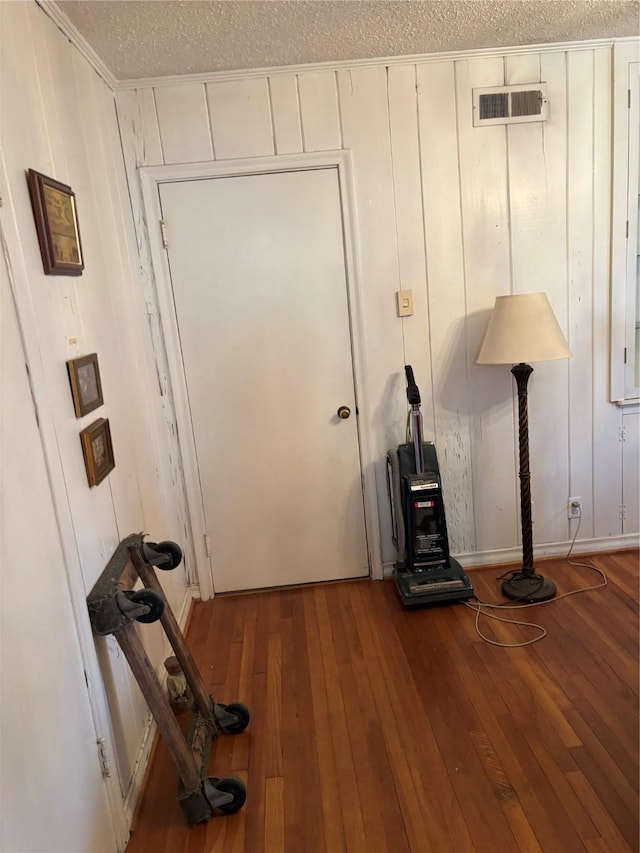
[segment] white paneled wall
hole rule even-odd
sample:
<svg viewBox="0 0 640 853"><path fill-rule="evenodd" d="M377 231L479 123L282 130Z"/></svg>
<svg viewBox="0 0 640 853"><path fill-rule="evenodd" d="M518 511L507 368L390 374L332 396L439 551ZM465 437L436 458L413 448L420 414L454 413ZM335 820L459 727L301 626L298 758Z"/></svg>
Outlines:
<svg viewBox="0 0 640 853"><path fill-rule="evenodd" d="M0 338L0 453L2 460L2 489L0 495L0 557L2 565L2 595L0 601L1 754L0 767L0 849L8 851L59 851L82 850L109 853L115 850L107 797L95 751L95 732L65 572L64 558L33 403L5 253L0 253L0 314L3 322ZM61 788L70 795L61 797Z"/></svg>
<svg viewBox="0 0 640 853"><path fill-rule="evenodd" d="M181 480L163 406L173 420L162 377L157 372L147 328L147 314L142 288L138 287L137 253L112 92L36 3L1 3L1 144L4 169L1 216L4 240L41 432L24 430L20 451L37 459L43 443L53 494L39 496L54 507L66 558L70 594L79 623L74 638L84 637L84 676L98 702L108 693L114 742L122 797L129 792L148 717L148 709L113 639L93 641L84 600L122 537L143 530L152 537L186 542ZM30 167L69 185L75 190L86 269L81 277L45 276L43 270L25 174ZM65 361L92 352L98 353L105 405L81 419L75 419ZM100 416L109 418L117 467L99 487L88 488L79 432ZM20 520L6 531L9 545L39 536L39 503L31 499L26 483L23 492L13 495L15 516ZM23 811L7 818L8 835L39 813L46 827L46 809L59 807L44 793L37 802L24 801ZM186 595L186 578L181 570L163 578L171 602L179 612ZM156 667L161 670L165 649L159 626L151 626L142 636ZM51 621L40 630L53 636L61 614L53 601L33 618ZM39 708L22 709L31 726L47 727L47 695ZM85 728L87 721L75 721L84 707L70 699L64 713L70 728ZM45 545L37 568L31 565L35 595L40 595L37 574L50 571ZM12 684L10 666L3 670L2 706L20 708L15 696L5 695L5 684ZM89 849L84 842L59 844L52 836L51 849ZM95 770L98 760L93 744L84 760ZM20 590L3 584L3 598L20 597ZM3 623L2 644L8 647L19 639L6 633ZM29 630L29 599L24 599L25 631ZM65 777L65 754L57 759L61 780ZM33 673L21 668L20 675L27 685ZM50 738L52 755L56 755L56 732ZM67 655L56 658L64 674ZM2 410L2 420L17 416L9 410ZM10 317L2 315L2 337ZM42 792L55 781L42 779ZM110 741L109 730L94 733ZM25 766L33 761L33 755L22 756ZM67 795L81 798L82 791L67 791ZM149 133L146 145L153 146L155 137Z"/></svg>
<svg viewBox="0 0 640 853"><path fill-rule="evenodd" d="M485 560L519 544L517 429L513 382L508 367L478 367L475 359L495 296L512 292L546 291L573 350L572 360L537 365L529 387L535 543L566 543L574 532L566 518L567 496L579 494L584 502L580 541L621 535L622 472L621 411L607 401L608 317L609 286L612 47L463 57L455 60L277 73L154 87L116 93L129 177L135 187L135 166L209 159L209 138L216 160L342 148L352 150L367 356L370 429L375 447L384 560L392 560L382 461L387 447L403 440L405 417L403 363L412 362L422 393L426 433L435 439L442 468L452 551ZM544 123L476 128L472 127L472 88L542 81L548 85L551 118ZM398 288L414 289L415 314L403 320L396 318L394 296ZM164 144L155 146L158 130Z"/></svg>

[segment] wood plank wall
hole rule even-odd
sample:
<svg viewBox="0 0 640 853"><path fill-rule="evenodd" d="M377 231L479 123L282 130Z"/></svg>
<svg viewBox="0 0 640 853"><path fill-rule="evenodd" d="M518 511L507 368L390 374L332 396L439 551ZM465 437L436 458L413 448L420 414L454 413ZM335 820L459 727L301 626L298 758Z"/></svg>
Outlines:
<svg viewBox="0 0 640 853"><path fill-rule="evenodd" d="M43 435L48 435L49 472L62 472L54 486L57 518L70 518L72 561L79 561L80 575L65 594L82 603L122 536L145 529L154 537L185 541L184 501L180 501L180 473L169 461L176 458L160 399L162 390L146 328L146 308L136 266L138 258L112 92L36 3L1 4L2 153L6 171L2 210L3 232L11 218L13 239L5 246L14 272L21 270L19 303L30 315L19 317L26 352L36 361L31 363L32 389ZM25 174L30 167L69 185L75 190L86 269L81 277L45 276L43 270ZM115 642L101 639L96 645L105 684L101 686L97 662L95 696L109 695L122 793L129 791L149 712ZM75 419L65 361L94 352L98 354L105 406L79 420ZM103 484L89 489L78 432L100 415L110 420L116 467ZM14 495L22 527L10 531L18 540L38 536L39 521L28 483L21 494ZM167 579L167 591L178 613L186 594L186 577L179 571ZM165 656L160 628L144 633L149 654L160 670ZM29 458L41 453L40 438L25 429L21 446L15 450ZM75 704L68 707L68 725L75 727ZM51 603L47 613L53 624L61 617ZM88 653L94 655L87 615ZM96 757L93 743L87 759L94 767ZM47 554L43 552L40 571L47 571ZM2 590L7 597L18 594L9 587ZM34 595L43 596L43 591L36 581ZM25 692L31 675L24 670ZM42 376L41 385L34 385L35 376Z"/></svg>
<svg viewBox="0 0 640 853"><path fill-rule="evenodd" d="M630 455L624 467L637 465L637 455L619 440L623 413L607 401L611 195L612 47L591 49L470 57L454 60L266 74L203 82L185 81L117 92L116 101L136 220L143 219L135 167L346 148L352 151L371 413L370 431L375 449L384 561L393 560L383 460L387 448L403 441L405 422L403 363L412 362L422 393L426 435L435 439L442 468L452 550L481 560L518 545L517 424L512 380L508 367L477 367L475 360L496 295L546 290L573 352L572 360L537 364L529 388L535 543L566 543L575 532L566 518L567 497L579 494L584 508L579 540L604 539L638 531L638 518L622 520L623 451ZM472 88L542 81L548 85L551 115L546 123L472 128ZM395 290L414 289L415 316L398 319L395 310ZM637 411L624 417L637 430Z"/></svg>

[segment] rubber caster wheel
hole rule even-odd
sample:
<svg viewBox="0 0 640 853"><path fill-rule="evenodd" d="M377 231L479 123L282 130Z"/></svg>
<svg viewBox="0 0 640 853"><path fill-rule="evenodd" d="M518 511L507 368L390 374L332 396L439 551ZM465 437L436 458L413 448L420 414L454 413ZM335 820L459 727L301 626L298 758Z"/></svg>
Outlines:
<svg viewBox="0 0 640 853"><path fill-rule="evenodd" d="M240 810L246 801L246 788L242 780L236 777L226 777L218 781L216 785L216 789L233 795L233 802L216 807L224 814L233 814Z"/></svg>
<svg viewBox="0 0 640 853"><path fill-rule="evenodd" d="M148 542L144 544L144 549L150 549L154 554L149 554L145 553L145 558L156 568L163 571L169 571L178 567L182 561L183 557L183 552L180 546L176 543L172 541L163 541L158 543ZM157 558L160 554L160 559Z"/></svg>
<svg viewBox="0 0 640 853"><path fill-rule="evenodd" d="M164 598L156 591L149 589L145 589L134 592L130 595L130 599L133 603L145 605L150 608L148 613L135 617L135 620L142 623L152 623L160 619L164 611L165 603Z"/></svg>
<svg viewBox="0 0 640 853"><path fill-rule="evenodd" d="M224 707L225 714L233 714L237 721L220 726L224 732L230 734L238 734L246 729L250 721L250 713L248 707L242 703L231 703Z"/></svg>

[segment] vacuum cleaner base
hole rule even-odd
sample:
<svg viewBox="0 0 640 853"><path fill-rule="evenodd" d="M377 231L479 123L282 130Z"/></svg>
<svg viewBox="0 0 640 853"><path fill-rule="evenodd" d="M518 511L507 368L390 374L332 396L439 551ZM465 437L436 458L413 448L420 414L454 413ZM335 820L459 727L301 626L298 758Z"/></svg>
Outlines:
<svg viewBox="0 0 640 853"><path fill-rule="evenodd" d="M454 558L449 558L449 565L409 570L395 569L393 575L397 590L404 605L408 607L467 599L474 595L473 587L468 577L458 562Z"/></svg>

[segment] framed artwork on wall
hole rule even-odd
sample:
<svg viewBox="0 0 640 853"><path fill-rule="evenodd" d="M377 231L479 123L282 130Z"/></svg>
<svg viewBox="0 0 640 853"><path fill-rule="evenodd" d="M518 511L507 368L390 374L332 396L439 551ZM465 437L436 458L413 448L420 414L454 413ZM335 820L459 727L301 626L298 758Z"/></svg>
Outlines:
<svg viewBox="0 0 640 853"><path fill-rule="evenodd" d="M82 253L75 195L70 187L31 169L27 173L27 179L45 274L56 275L81 275L84 268L84 262Z"/></svg>
<svg viewBox="0 0 640 853"><path fill-rule="evenodd" d="M97 353L92 354L68 361L67 366L76 417L79 418L103 405L103 399Z"/></svg>
<svg viewBox="0 0 640 853"><path fill-rule="evenodd" d="M80 436L89 486L96 486L103 481L108 474L115 468L115 463L108 419L100 418L80 432Z"/></svg>

